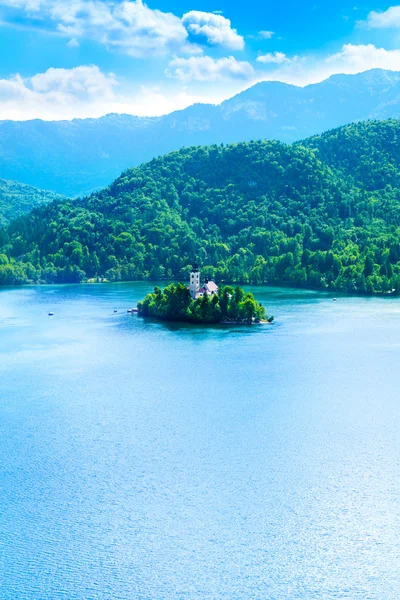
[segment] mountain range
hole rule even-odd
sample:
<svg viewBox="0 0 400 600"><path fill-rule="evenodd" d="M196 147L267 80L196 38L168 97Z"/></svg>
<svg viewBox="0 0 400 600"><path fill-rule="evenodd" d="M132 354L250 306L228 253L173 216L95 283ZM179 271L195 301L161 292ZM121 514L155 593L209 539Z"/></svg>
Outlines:
<svg viewBox="0 0 400 600"><path fill-rule="evenodd" d="M219 105L196 104L184 110L160 117L149 118L112 114L96 119L48 122L39 120L25 121L0 121L0 176L69 196L83 195L107 185L123 170L182 147L248 141L255 139L274 139L290 143L351 122L375 119L400 118L400 72L373 70L356 75L336 75L321 83L307 86L302 88L278 82L262 82Z"/></svg>

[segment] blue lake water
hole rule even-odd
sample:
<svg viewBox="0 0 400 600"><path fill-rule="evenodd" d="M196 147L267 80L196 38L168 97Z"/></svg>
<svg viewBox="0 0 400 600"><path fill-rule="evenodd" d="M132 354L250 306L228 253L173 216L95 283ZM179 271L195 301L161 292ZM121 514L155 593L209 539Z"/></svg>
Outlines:
<svg viewBox="0 0 400 600"><path fill-rule="evenodd" d="M357 599L396 600L400 597L400 299L339 298L335 304L330 295L270 288L255 291L276 320L274 325L249 328L205 328L146 322L126 313L152 286L141 284L31 287L0 290L0 600L94 599L121 600Z"/></svg>

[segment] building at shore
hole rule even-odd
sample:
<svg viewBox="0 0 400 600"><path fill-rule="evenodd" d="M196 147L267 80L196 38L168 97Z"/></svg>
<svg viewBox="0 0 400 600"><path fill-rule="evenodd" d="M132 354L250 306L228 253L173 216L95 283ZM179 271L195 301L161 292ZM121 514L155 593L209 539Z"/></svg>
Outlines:
<svg viewBox="0 0 400 600"><path fill-rule="evenodd" d="M210 281L206 277L203 284L201 284L200 274L200 270L196 259L194 262L192 271L190 275L190 279L189 288L191 296L194 299L208 295L212 296L218 293L218 287L214 281Z"/></svg>

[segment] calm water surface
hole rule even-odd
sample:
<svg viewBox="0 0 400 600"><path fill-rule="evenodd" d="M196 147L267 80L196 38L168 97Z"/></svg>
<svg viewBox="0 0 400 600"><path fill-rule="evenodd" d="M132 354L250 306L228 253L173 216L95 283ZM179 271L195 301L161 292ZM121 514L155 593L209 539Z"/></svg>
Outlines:
<svg viewBox="0 0 400 600"><path fill-rule="evenodd" d="M257 294L277 319L276 325L247 328L202 328L145 322L125 312L151 288L148 284L36 287L0 290L0 600L76 599L139 600L356 599L397 600L400 596L400 300L341 298L334 304L330 295L274 289L257 289Z"/></svg>

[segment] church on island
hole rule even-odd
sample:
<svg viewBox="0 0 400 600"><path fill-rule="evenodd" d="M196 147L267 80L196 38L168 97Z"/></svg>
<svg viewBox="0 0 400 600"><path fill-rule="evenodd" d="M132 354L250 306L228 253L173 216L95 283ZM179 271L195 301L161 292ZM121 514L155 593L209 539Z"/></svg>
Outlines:
<svg viewBox="0 0 400 600"><path fill-rule="evenodd" d="M190 281L189 288L191 296L194 300L205 295L209 295L212 296L218 293L218 287L213 281L209 281L206 277L204 283L201 287L200 278L200 272L198 264L196 260L194 262L192 271L190 275Z"/></svg>

